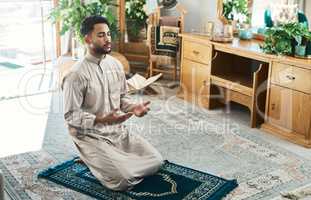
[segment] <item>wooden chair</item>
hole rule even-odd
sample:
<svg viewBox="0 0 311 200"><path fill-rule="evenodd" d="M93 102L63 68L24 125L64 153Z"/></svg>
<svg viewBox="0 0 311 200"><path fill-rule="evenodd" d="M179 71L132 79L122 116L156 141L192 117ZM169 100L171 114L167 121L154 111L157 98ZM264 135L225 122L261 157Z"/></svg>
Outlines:
<svg viewBox="0 0 311 200"><path fill-rule="evenodd" d="M179 17L171 16L160 16L160 11L161 7L158 7L155 12L148 17L147 45L149 50L148 56L149 62L149 68L147 72L147 76L152 76L156 73L167 73L172 75L174 81L177 80L177 72L180 46L174 54L168 55L160 55L155 52L154 48L155 42L152 34L154 34L154 28L158 26L175 27L179 28L179 33L182 33L184 30L184 16L186 12L182 6L178 4L175 8L179 11L180 15Z"/></svg>

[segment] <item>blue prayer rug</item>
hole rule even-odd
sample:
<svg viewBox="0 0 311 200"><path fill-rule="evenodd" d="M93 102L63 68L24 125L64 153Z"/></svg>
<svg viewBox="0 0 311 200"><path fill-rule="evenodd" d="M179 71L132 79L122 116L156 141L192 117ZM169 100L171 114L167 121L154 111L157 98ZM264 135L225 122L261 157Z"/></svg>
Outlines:
<svg viewBox="0 0 311 200"><path fill-rule="evenodd" d="M219 200L239 185L236 180L227 180L213 175L188 168L166 161L165 162L157 174L147 177L139 184L135 186L132 190L124 192L116 192L104 187L91 173L86 165L73 161L77 158L73 159L43 171L38 174L38 178L43 178L62 185L66 187L102 200L173 200L191 200L195 199L206 200Z"/></svg>

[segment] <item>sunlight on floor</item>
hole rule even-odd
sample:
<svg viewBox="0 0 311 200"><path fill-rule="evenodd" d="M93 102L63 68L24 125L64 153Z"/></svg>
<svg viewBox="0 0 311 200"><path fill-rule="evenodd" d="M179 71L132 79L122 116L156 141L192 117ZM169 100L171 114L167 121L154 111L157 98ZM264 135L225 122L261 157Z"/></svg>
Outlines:
<svg viewBox="0 0 311 200"><path fill-rule="evenodd" d="M0 102L0 108L1 112L0 119L1 123L0 144L0 157L2 157L25 152L39 150L41 147L44 136L52 93L46 93L46 94L31 96L3 101Z"/></svg>
<svg viewBox="0 0 311 200"><path fill-rule="evenodd" d="M39 150L41 147L44 136L48 114L50 107L52 93L50 91L55 89L56 87L54 83L56 76L54 76L55 72L51 64L49 64L45 70L42 66L27 66L22 68L11 70L4 70L0 71L0 108L1 112L0 119L1 126L0 135L0 157L2 157L25 152Z"/></svg>

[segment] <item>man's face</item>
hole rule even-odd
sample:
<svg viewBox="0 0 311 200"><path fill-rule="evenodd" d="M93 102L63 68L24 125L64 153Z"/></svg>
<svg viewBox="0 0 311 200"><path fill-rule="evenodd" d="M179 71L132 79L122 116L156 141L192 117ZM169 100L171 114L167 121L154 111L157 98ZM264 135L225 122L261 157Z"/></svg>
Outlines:
<svg viewBox="0 0 311 200"><path fill-rule="evenodd" d="M93 25L95 26L93 30L88 37L87 42L88 43L91 50L94 53L98 55L100 55L107 54L111 52L111 37L110 30L107 24L101 23Z"/></svg>

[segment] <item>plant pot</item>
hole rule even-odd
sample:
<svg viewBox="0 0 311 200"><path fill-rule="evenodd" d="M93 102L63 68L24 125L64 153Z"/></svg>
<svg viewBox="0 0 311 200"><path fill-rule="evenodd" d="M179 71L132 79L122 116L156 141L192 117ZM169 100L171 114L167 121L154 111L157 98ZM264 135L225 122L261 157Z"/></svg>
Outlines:
<svg viewBox="0 0 311 200"><path fill-rule="evenodd" d="M306 56L309 58L311 58L311 41L308 41L307 45L306 46Z"/></svg>
<svg viewBox="0 0 311 200"><path fill-rule="evenodd" d="M143 42L143 41L145 38L144 33L143 35L140 31L139 35L128 34L128 38L129 42Z"/></svg>
<svg viewBox="0 0 311 200"><path fill-rule="evenodd" d="M142 25L138 25L135 21L131 20L128 20L127 23L127 30L128 40L131 42L141 42L146 39L146 27Z"/></svg>
<svg viewBox="0 0 311 200"><path fill-rule="evenodd" d="M305 57L306 55L306 46L304 45L299 45L295 46L295 55L299 57Z"/></svg>
<svg viewBox="0 0 311 200"><path fill-rule="evenodd" d="M296 55L295 51L297 51L295 49L298 44L298 42L294 39L292 39L291 42L292 51L291 56L292 56Z"/></svg>
<svg viewBox="0 0 311 200"><path fill-rule="evenodd" d="M146 39L146 32L145 28L142 28L139 32L138 34L134 34L130 32L132 31L128 31L128 40L131 42L144 42L142 41Z"/></svg>

